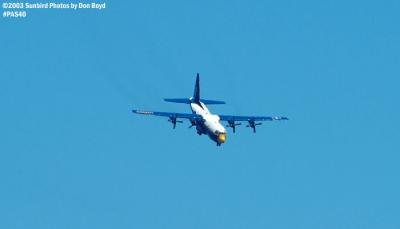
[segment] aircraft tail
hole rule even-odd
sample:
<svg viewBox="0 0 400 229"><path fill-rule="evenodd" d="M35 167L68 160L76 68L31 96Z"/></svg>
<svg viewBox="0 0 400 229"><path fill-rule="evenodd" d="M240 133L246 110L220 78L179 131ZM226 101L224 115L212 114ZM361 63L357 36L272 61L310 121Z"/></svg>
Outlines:
<svg viewBox="0 0 400 229"><path fill-rule="evenodd" d="M199 77L199 73L197 73L196 81L194 91L193 97L192 97L189 99L184 98L180 98L164 99L164 101L168 102L179 103L183 103L187 104L194 103L201 105L200 101L201 102L205 104L225 104L225 102L223 101L214 100L200 99L200 90Z"/></svg>
<svg viewBox="0 0 400 229"><path fill-rule="evenodd" d="M178 103L182 103L187 104L194 103L194 101L190 99L184 98L167 98L163 100L167 102ZM213 100L204 99L201 99L200 101L205 104L213 104L211 105L220 104L227 104L223 101Z"/></svg>
<svg viewBox="0 0 400 229"><path fill-rule="evenodd" d="M193 102L199 104L200 104L200 92L199 77L199 73L197 73L196 81L195 85L194 92L192 99Z"/></svg>

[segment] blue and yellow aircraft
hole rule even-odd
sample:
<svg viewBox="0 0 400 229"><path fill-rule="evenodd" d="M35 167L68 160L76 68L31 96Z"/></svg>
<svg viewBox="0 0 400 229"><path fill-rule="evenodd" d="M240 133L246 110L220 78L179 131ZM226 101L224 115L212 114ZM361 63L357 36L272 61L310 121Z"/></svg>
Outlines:
<svg viewBox="0 0 400 229"><path fill-rule="evenodd" d="M193 97L189 98L183 98L163 99L167 102L180 103L189 104L193 113L184 113L162 112L138 110L132 110L133 113L145 115L151 115L169 117L168 121L172 123L174 130L177 123L182 123L182 121L177 119L186 119L190 121L191 127L196 126L197 134L201 135L204 134L209 136L210 139L216 142L217 146L219 146L226 141L226 131L224 127L219 121L227 121L227 127L232 128L234 134L237 126L242 124L237 121L247 121L248 123L247 127L252 128L254 133L256 132L256 126L263 124L259 121L267 121L288 120L288 117L272 116L274 117L266 116L245 116L223 115L216 115L211 113L206 106L206 104L225 104L224 101L201 99L200 95L199 74L197 74Z"/></svg>

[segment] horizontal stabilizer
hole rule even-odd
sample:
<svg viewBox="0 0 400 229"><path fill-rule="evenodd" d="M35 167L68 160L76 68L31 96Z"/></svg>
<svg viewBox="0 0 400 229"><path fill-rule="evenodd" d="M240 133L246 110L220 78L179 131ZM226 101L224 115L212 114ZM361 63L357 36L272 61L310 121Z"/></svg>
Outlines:
<svg viewBox="0 0 400 229"><path fill-rule="evenodd" d="M205 104L227 104L223 101L211 100L201 99L200 101L204 103Z"/></svg>
<svg viewBox="0 0 400 229"><path fill-rule="evenodd" d="M193 103L195 102L193 98L188 99L186 98L167 98L163 101L177 103L181 103L188 104ZM210 100L205 99L201 99L200 101L205 104L227 104L224 101Z"/></svg>
<svg viewBox="0 0 400 229"><path fill-rule="evenodd" d="M169 102L177 103L181 103L190 104L192 101L190 99L186 98L173 98L169 99L164 99L164 101Z"/></svg>

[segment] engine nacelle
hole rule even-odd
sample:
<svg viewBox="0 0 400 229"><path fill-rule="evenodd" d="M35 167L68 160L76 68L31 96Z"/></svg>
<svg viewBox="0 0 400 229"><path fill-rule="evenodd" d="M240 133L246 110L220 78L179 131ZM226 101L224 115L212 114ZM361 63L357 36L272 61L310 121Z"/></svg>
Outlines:
<svg viewBox="0 0 400 229"><path fill-rule="evenodd" d="M249 124L245 126L248 127L249 127L253 129L253 133L256 133L256 127L257 125L261 125L263 123L255 123L255 120L249 120L248 122Z"/></svg>
<svg viewBox="0 0 400 229"><path fill-rule="evenodd" d="M228 127L232 128L233 132L234 134L235 132L236 126L241 125L241 123L237 123L233 120L228 120L228 125L225 126Z"/></svg>
<svg viewBox="0 0 400 229"><path fill-rule="evenodd" d="M170 116L168 120L169 123L170 121L173 125L173 129L177 128L176 127L177 122L178 123L182 123L184 121L176 120L178 119L174 116Z"/></svg>

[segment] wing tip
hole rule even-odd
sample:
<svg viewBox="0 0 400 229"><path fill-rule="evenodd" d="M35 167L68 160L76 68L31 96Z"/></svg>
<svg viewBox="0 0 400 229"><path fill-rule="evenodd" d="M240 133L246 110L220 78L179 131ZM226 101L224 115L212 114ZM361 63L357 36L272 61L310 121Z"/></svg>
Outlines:
<svg viewBox="0 0 400 229"><path fill-rule="evenodd" d="M151 115L155 113L151 111L137 110L133 109L132 112L136 114Z"/></svg>
<svg viewBox="0 0 400 229"><path fill-rule="evenodd" d="M274 116L273 118L272 116L272 120L280 121L283 120L289 120L289 118L283 116L283 117L278 116Z"/></svg>

